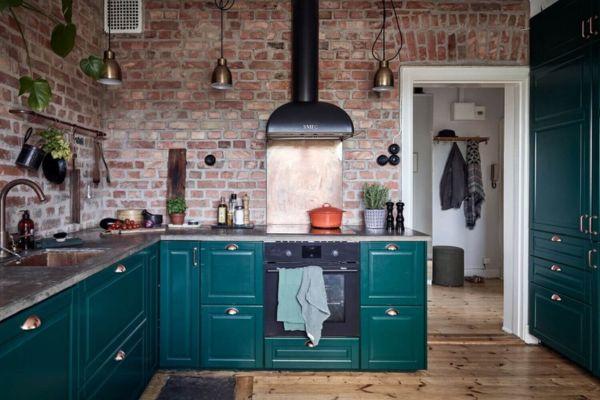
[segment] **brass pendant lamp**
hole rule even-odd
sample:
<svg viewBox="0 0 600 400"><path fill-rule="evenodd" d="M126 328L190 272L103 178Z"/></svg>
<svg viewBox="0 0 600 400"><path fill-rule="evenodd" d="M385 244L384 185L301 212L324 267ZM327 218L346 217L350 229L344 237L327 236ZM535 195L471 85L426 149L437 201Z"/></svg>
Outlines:
<svg viewBox="0 0 600 400"><path fill-rule="evenodd" d="M223 90L227 90L232 88L233 84L231 71L229 69L227 65L227 61L224 57L223 43L224 37L224 12L232 8L236 0L215 0L215 5L220 11L220 22L221 26L220 37L220 57L217 61L217 65L213 71L211 79L211 85L214 89Z"/></svg>
<svg viewBox="0 0 600 400"><path fill-rule="evenodd" d="M108 0L107 6L108 42L108 49L104 52L103 65L98 82L102 84L110 86L121 85L122 83L122 72L120 66L116 60L115 54L111 48L111 0Z"/></svg>
<svg viewBox="0 0 600 400"><path fill-rule="evenodd" d="M374 80L373 90L377 92L387 92L393 90L394 86L394 74L389 67L389 62L398 56L403 48L404 40L403 35L401 30L394 0L389 0L391 4L397 28L400 35L400 45L394 55L388 59L386 56L386 27L387 17L386 0L382 0L383 8L382 26L372 46L372 55L379 63L379 67L375 75ZM376 45L381 36L382 44L382 58L378 55L375 49Z"/></svg>

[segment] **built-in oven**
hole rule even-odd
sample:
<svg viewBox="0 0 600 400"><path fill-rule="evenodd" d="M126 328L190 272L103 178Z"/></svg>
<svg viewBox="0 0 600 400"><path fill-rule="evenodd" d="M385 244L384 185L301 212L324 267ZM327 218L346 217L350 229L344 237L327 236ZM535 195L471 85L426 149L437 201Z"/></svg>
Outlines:
<svg viewBox="0 0 600 400"><path fill-rule="evenodd" d="M265 276L265 294L264 298L265 316L265 336L269 337L284 336L304 336L304 332L296 331L285 331L282 322L277 322L278 288L278 278L279 270L283 268L299 268L309 266L318 266L323 269L323 273L328 304L331 315L323 324L322 336L353 337L359 337L360 319L359 315L360 299L360 248L358 243L340 242L274 242L265 244L264 264Z"/></svg>

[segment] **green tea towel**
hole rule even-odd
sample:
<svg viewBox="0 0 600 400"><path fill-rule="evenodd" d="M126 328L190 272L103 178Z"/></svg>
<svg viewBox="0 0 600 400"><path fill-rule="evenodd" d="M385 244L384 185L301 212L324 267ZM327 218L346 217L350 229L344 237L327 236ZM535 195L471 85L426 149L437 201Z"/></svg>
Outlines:
<svg viewBox="0 0 600 400"><path fill-rule="evenodd" d="M302 316L305 324L306 332L308 337L315 346L318 345L320 340L324 321L328 319L331 314L328 306L327 297L322 268L317 266L307 266L303 270L302 282L296 298L300 304Z"/></svg>
<svg viewBox="0 0 600 400"><path fill-rule="evenodd" d="M298 291L302 282L303 268L279 268L278 298L277 321L284 323L284 329L287 331L305 331L305 326L300 304L297 298Z"/></svg>

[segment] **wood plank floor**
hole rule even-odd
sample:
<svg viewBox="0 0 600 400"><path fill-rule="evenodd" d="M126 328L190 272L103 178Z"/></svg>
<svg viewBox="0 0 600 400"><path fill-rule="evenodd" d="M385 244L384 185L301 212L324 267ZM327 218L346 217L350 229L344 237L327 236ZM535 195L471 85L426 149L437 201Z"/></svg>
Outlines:
<svg viewBox="0 0 600 400"><path fill-rule="evenodd" d="M600 381L555 353L541 346L528 346L511 336L501 332L502 310L502 287L500 281L489 280L483 285L468 284L463 288L448 288L432 287L429 291L429 324L430 336L428 370L415 373L346 373L273 372L257 371L235 373L231 372L175 372L188 375L234 374L239 378L236 400L342 400L411 399L450 400L460 399L519 400L523 399L558 400L585 400L600 399ZM159 371L141 399L153 400L172 371Z"/></svg>

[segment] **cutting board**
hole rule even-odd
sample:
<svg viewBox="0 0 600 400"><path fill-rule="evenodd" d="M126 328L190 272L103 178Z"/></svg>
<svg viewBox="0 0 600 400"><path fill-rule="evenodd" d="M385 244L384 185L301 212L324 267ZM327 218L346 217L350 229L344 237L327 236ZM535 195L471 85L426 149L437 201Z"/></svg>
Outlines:
<svg viewBox="0 0 600 400"><path fill-rule="evenodd" d="M101 233L102 236L119 235L141 234L145 233L149 233L164 232L166 228L166 227L162 226L162 227L147 228L143 228L127 230L106 230Z"/></svg>

